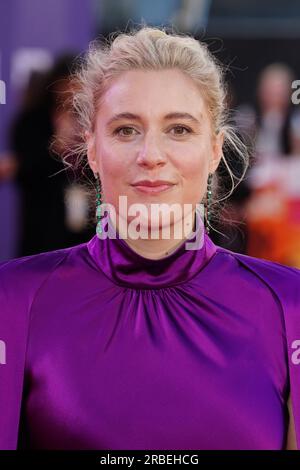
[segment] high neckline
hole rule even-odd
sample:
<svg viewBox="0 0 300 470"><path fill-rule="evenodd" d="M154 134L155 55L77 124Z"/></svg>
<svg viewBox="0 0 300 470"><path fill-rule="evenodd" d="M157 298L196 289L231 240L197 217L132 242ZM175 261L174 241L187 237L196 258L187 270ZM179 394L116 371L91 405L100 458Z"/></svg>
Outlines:
<svg viewBox="0 0 300 470"><path fill-rule="evenodd" d="M216 246L209 237L205 231L202 219L198 212L196 211L197 222L195 231L191 238L185 240L170 254L158 259L150 259L144 257L132 249L128 244L125 239L121 238L117 230L116 238L99 238L97 234L93 236L87 244L88 252L93 259L97 266L108 278L118 285L135 289L157 289L174 286L188 281L204 268L216 252ZM186 249L189 247L195 249ZM190 247L187 243L191 243Z"/></svg>

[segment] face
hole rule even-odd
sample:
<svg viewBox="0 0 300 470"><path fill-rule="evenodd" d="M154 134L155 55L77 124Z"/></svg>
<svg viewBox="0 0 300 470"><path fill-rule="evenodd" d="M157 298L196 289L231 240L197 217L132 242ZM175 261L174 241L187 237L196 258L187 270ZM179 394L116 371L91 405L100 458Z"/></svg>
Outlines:
<svg viewBox="0 0 300 470"><path fill-rule="evenodd" d="M97 113L93 133L86 133L89 164L94 174L99 173L102 187L102 201L114 205L117 216L126 217L119 204L119 195L127 196L127 207L137 203L146 205L148 222L151 223L151 204L179 204L183 211L185 203L193 207L201 201L206 191L208 174L215 171L222 155L223 134L213 135L210 119L208 115L205 102L194 82L177 68L160 71L145 71L135 70L126 72L114 80L102 98ZM162 180L172 183L166 190L155 191L132 185L141 180ZM171 225L182 219L183 212L172 216ZM164 226L164 221L160 219L159 227Z"/></svg>
<svg viewBox="0 0 300 470"><path fill-rule="evenodd" d="M289 103L290 97L291 84L288 76L283 72L278 71L274 71L268 73L262 77L259 87L258 94L260 102L263 107L267 109L274 109L283 110L288 107Z"/></svg>

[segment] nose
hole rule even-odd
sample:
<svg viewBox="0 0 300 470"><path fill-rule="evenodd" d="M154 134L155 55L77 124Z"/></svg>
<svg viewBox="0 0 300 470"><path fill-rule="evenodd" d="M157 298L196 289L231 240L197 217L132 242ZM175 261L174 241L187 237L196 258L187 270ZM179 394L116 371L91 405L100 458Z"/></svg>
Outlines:
<svg viewBox="0 0 300 470"><path fill-rule="evenodd" d="M152 168L156 166L162 166L166 164L166 157L161 147L158 142L158 139L153 136L149 136L145 138L143 147L139 150L137 160L137 164L144 167Z"/></svg>

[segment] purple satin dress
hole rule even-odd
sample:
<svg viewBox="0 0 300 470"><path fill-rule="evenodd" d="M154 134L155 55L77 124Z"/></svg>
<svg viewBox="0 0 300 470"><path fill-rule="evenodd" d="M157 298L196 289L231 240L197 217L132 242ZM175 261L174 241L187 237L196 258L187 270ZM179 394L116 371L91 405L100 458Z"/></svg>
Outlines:
<svg viewBox="0 0 300 470"><path fill-rule="evenodd" d="M170 255L158 260L149 260L134 252L124 239L99 239L96 235L86 243L68 248L10 260L0 265L0 339L1 343L0 380L0 449L146 449L150 450L205 449L284 449L288 424L287 397L291 393L298 447L300 443L300 340L300 270L232 252L218 246L205 234L204 246L197 250L186 250L184 242Z"/></svg>

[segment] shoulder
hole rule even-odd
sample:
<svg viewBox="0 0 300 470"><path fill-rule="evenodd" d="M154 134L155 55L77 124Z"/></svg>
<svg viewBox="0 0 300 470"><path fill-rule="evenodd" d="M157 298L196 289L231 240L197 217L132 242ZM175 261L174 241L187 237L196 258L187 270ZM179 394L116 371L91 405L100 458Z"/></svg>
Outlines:
<svg viewBox="0 0 300 470"><path fill-rule="evenodd" d="M41 253L33 255L25 256L11 259L7 261L0 263L0 300L3 301L3 297L6 300L13 297L25 295L30 297L47 279L59 266L66 263L70 255L83 246L84 244L70 247Z"/></svg>
<svg viewBox="0 0 300 470"><path fill-rule="evenodd" d="M235 252L217 245L216 250L218 254L235 260L239 263L245 266L249 266L260 268L264 268L278 273L279 274L284 275L282 274L295 276L299 278L300 274L300 269L298 268L279 263L280 262L271 261L263 258L259 258L248 255Z"/></svg>
<svg viewBox="0 0 300 470"><path fill-rule="evenodd" d="M239 271L237 272L247 271L252 278L257 280L270 288L278 297L291 296L300 303L300 269L297 268L261 258L258 258L243 254L237 253L221 247L217 246L217 251L218 255L231 264Z"/></svg>
<svg viewBox="0 0 300 470"><path fill-rule="evenodd" d="M32 306L38 295L47 285L59 271L61 267L66 272L72 271L72 267L77 266L79 256L76 256L85 249L86 243L67 248L50 251L28 256L15 258L5 262L0 263L0 326L6 325L6 329L12 331L20 328L20 325L26 325L29 317ZM57 287L61 281L59 278L55 285ZM56 290L48 295L56 295ZM64 281L66 276L63 276Z"/></svg>
<svg viewBox="0 0 300 470"><path fill-rule="evenodd" d="M47 273L59 263L64 260L70 250L71 249L59 249L61 250L50 251L32 255L19 257L11 259L7 261L0 263L0 282L4 282L8 280L11 276L23 277L23 280L26 280L23 276L32 274L36 274L42 276Z"/></svg>

